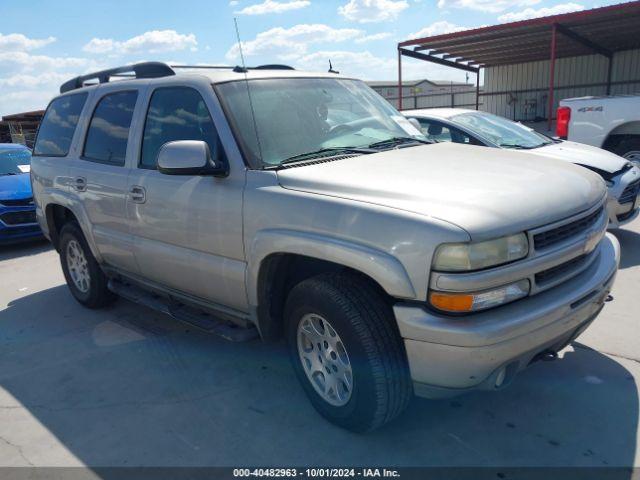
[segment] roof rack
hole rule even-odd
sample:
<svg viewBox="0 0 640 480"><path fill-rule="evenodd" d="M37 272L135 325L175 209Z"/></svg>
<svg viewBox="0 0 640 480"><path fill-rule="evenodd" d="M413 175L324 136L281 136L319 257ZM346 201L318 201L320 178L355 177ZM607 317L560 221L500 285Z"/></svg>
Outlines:
<svg viewBox="0 0 640 480"><path fill-rule="evenodd" d="M296 69L292 67L287 65L279 64L264 64L266 65L262 65L255 67L253 67L253 69L258 70L294 70Z"/></svg>
<svg viewBox="0 0 640 480"><path fill-rule="evenodd" d="M295 70L293 67L287 65L279 64L266 64L253 67L246 67L246 69L244 67L236 65L237 66L219 65L171 65L171 68L178 69L227 69L231 70L235 72L242 73L246 70Z"/></svg>
<svg viewBox="0 0 640 480"><path fill-rule="evenodd" d="M231 69L235 68L234 66L224 65L170 65L171 68L176 69Z"/></svg>
<svg viewBox="0 0 640 480"><path fill-rule="evenodd" d="M60 93L64 93L84 86L85 81L97 79L99 83L108 83L111 76L125 76L121 74L134 73L136 79L149 78L157 78L175 75L175 71L171 67L164 63L158 62L144 62L135 64L124 66L92 73L76 77L64 83L60 88Z"/></svg>
<svg viewBox="0 0 640 480"><path fill-rule="evenodd" d="M111 77L123 77L140 79L157 78L175 75L175 69L229 69L235 72L242 73L249 70L296 70L292 67L287 65L275 64L270 64L244 68L240 66L193 65L170 65L160 62L143 62L135 64L124 66L92 73L76 77L64 83L60 88L60 93L64 93L70 91L83 87L85 83L90 80L98 80L98 83L108 83Z"/></svg>

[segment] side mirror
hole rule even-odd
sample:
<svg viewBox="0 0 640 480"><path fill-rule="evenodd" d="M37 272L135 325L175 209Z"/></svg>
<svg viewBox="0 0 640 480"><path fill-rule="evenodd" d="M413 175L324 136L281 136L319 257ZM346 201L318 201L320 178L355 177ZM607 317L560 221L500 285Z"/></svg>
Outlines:
<svg viewBox="0 0 640 480"><path fill-rule="evenodd" d="M418 131L422 131L422 127L419 121L415 118L409 118L408 120L414 127L418 129Z"/></svg>
<svg viewBox="0 0 640 480"><path fill-rule="evenodd" d="M157 159L158 171L164 174L171 175L214 176L224 176L228 175L228 169L221 161L212 157L211 152L207 143L203 141L193 140L181 140L177 141L168 142L161 147Z"/></svg>

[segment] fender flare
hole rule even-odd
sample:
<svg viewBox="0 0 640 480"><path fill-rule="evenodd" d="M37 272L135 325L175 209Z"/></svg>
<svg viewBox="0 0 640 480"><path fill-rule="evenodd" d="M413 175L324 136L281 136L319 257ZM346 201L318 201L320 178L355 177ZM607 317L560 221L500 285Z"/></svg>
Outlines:
<svg viewBox="0 0 640 480"><path fill-rule="evenodd" d="M98 263L102 263L103 259L95 243L92 232L87 226L91 224L87 214L82 204L76 201L69 195L65 192L57 190L52 190L45 193L50 200L45 206L44 211L48 229L51 230L49 214L49 208L57 205L68 209L75 216L89 246L93 255Z"/></svg>
<svg viewBox="0 0 640 480"><path fill-rule="evenodd" d="M249 305L256 307L258 303L259 275L264 259L273 254L294 254L328 261L349 267L369 276L375 281L392 297L408 299L415 299L416 294L410 278L401 262L387 253L370 247L318 234L284 229L271 229L258 232L250 246L246 280Z"/></svg>

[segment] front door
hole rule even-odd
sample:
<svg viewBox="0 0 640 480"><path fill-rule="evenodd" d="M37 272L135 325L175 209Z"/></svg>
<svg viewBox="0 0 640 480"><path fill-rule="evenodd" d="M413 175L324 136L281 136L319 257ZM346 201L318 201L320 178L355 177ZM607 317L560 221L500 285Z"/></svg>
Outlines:
<svg viewBox="0 0 640 480"><path fill-rule="evenodd" d="M143 277L168 288L201 299L243 311L247 309L244 279L245 267L242 234L242 201L245 171L231 168L229 176L222 178L207 176L166 175L157 171L156 165L159 148L167 142L179 140L202 140L208 143L212 155L226 160L210 111L200 92L195 88L179 86L157 88L149 94L148 109L142 136L138 166L129 175L127 210L134 239L134 253Z"/></svg>

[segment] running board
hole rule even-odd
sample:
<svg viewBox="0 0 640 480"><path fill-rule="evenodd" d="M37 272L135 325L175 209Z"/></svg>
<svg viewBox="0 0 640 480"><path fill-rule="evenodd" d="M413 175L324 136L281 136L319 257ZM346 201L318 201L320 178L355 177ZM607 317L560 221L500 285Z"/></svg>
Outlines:
<svg viewBox="0 0 640 480"><path fill-rule="evenodd" d="M139 304L168 315L180 321L233 342L245 342L260 337L257 329L253 326L246 328L238 326L215 317L210 314L183 304L175 302L158 295L151 293L136 286L111 279L107 286L113 293L134 303Z"/></svg>

